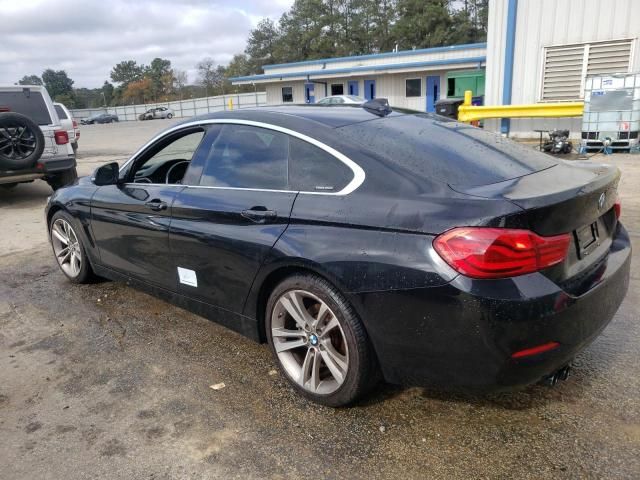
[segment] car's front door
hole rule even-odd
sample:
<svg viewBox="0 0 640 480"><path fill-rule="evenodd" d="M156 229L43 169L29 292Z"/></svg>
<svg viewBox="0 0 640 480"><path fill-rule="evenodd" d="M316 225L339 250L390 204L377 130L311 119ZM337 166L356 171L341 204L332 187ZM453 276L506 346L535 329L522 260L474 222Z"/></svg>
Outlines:
<svg viewBox="0 0 640 480"><path fill-rule="evenodd" d="M92 231L99 252L101 265L164 288L175 290L177 284L174 263L170 255L168 235L173 202L177 194L184 188L181 182L189 164L205 133L203 127L190 127L167 135L155 142L133 160L125 172L122 184L99 187L92 199Z"/></svg>
<svg viewBox="0 0 640 480"><path fill-rule="evenodd" d="M176 264L180 292L187 296L233 312L240 313L252 283L263 261L288 224L296 192L288 190L288 169L289 135L273 130L240 124L212 125L202 145L209 148L208 154L198 155L198 164L194 160L188 176L199 180L187 183L174 200L170 236L170 244Z"/></svg>

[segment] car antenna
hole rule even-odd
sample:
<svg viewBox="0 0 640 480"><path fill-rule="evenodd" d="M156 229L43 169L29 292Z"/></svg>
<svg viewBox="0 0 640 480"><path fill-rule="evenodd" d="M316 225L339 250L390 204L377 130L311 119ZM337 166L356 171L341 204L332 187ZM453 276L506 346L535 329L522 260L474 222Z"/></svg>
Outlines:
<svg viewBox="0 0 640 480"><path fill-rule="evenodd" d="M369 112L378 116L383 117L387 115L392 112L392 108L389 105L388 99L384 98L376 98L366 102L362 104L362 108Z"/></svg>

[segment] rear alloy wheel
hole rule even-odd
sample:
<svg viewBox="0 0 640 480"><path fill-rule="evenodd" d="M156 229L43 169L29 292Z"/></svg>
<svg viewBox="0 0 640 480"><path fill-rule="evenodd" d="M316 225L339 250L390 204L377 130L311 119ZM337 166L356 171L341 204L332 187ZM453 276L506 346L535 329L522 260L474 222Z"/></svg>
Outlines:
<svg viewBox="0 0 640 480"><path fill-rule="evenodd" d="M376 363L364 328L345 298L329 283L315 275L297 275L289 278L276 287L268 302L267 331L269 344L280 368L294 388L311 400L329 406L341 406L351 403L368 390L375 380Z"/></svg>
<svg viewBox="0 0 640 480"><path fill-rule="evenodd" d="M171 113L170 112L167 116L167 119L171 119L173 118L173 114Z"/></svg>
<svg viewBox="0 0 640 480"><path fill-rule="evenodd" d="M75 283L86 283L93 278L93 273L86 256L85 251L80 238L72 225L72 217L65 212L59 211L53 217L50 229L50 234L51 242L56 259L61 270L66 275L68 279Z"/></svg>

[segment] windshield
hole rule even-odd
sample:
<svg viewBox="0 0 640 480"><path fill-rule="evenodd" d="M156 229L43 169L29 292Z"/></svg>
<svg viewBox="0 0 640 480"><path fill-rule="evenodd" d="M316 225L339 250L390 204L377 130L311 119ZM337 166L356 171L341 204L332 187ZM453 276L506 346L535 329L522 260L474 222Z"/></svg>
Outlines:
<svg viewBox="0 0 640 480"><path fill-rule="evenodd" d="M531 148L514 142L497 134L441 117L429 114L403 115L349 125L338 129L352 141L366 146L387 158L390 162L426 179L440 181L451 185L470 186L485 185L515 178L548 168L557 164L554 159Z"/></svg>

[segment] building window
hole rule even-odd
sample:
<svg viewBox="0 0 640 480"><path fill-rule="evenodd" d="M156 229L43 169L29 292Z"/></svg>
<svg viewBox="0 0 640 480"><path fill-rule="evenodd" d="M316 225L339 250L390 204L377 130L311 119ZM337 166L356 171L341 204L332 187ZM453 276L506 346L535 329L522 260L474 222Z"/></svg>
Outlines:
<svg viewBox="0 0 640 480"><path fill-rule="evenodd" d="M421 97L421 79L406 79L406 97Z"/></svg>
<svg viewBox="0 0 640 480"><path fill-rule="evenodd" d="M282 87L282 102L285 103L289 103L293 102L293 92L292 87Z"/></svg>
<svg viewBox="0 0 640 480"><path fill-rule="evenodd" d="M344 85L342 84L332 84L331 87L331 95L343 95L344 93Z"/></svg>
<svg viewBox="0 0 640 480"><path fill-rule="evenodd" d="M584 95L584 86L586 76L629 72L632 52L631 39L621 41L578 44L548 47L544 48L544 61L541 94L541 101L565 101L582 99Z"/></svg>

